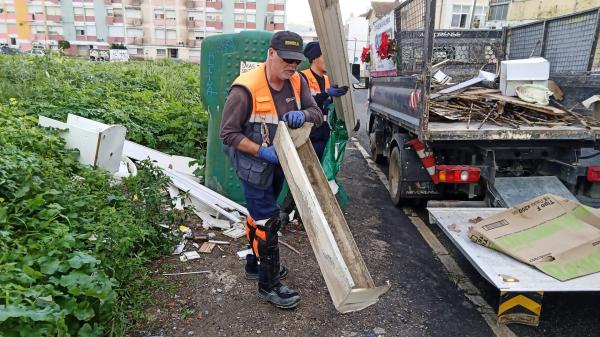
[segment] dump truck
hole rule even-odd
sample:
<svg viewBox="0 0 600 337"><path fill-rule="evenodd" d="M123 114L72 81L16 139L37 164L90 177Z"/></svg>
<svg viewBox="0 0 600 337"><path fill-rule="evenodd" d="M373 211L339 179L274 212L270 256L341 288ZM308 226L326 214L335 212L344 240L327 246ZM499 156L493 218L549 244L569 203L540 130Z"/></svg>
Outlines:
<svg viewBox="0 0 600 337"><path fill-rule="evenodd" d="M485 200L488 205L506 207L498 194L530 195L534 197L547 192L567 191L582 202L597 207L600 203L600 128L584 122L567 124L511 120L504 124L489 119L476 121L455 120L438 117L431 108L442 95L434 92L440 84L433 77L439 69L454 82L468 87L473 81L490 92L495 88L501 61L542 57L550 63L549 77L561 90L564 96L559 104L561 111L580 119L594 120L590 112L579 103L600 92L600 47L598 43L598 32L600 28L600 8L501 30L473 29L443 30L434 29L436 20L435 6L428 0L407 0L399 5L387 16L374 23L371 38L371 58L377 58L382 33L395 42L396 55L372 63L369 81L368 130L371 156L377 163L389 163L389 190L393 202L399 204L412 200L453 199ZM499 116L498 111L489 110L488 116ZM483 81L476 79L483 72Z"/></svg>

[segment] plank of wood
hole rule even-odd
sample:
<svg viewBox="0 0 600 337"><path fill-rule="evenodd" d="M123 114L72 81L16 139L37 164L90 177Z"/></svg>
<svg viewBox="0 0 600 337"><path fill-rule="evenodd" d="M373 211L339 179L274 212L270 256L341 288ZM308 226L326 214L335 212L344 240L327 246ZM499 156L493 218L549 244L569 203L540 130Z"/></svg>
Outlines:
<svg viewBox="0 0 600 337"><path fill-rule="evenodd" d="M201 253L207 254L212 253L212 252L216 245L215 243L205 242L204 242L199 249L198 252Z"/></svg>
<svg viewBox="0 0 600 337"><path fill-rule="evenodd" d="M339 312L347 312L360 310L374 303L387 289L379 291L368 292L369 296L358 298L350 296L353 289L376 289L340 208L323 172L322 168L312 146L310 140L296 149L289 131L285 123L280 122L275 138L274 144L289 186L301 216L314 252L334 305ZM291 130L291 132L302 132L302 130Z"/></svg>
<svg viewBox="0 0 600 337"><path fill-rule="evenodd" d="M352 76L348 65L350 64L347 53L347 44L338 0L309 0L309 6L310 6L321 49L326 61L328 75L332 84L352 86L351 80ZM354 107L353 105L352 90L349 90L347 94L343 96L334 98L336 110L336 114L339 119L344 120L348 134L352 134L356 124Z"/></svg>
<svg viewBox="0 0 600 337"><path fill-rule="evenodd" d="M545 106L537 104L531 103L526 102L519 99L519 98L507 96L496 94L491 94L486 94L480 96L486 97L512 104L517 105L524 107L546 114L553 116L564 116L568 114L564 110L560 109L550 106Z"/></svg>

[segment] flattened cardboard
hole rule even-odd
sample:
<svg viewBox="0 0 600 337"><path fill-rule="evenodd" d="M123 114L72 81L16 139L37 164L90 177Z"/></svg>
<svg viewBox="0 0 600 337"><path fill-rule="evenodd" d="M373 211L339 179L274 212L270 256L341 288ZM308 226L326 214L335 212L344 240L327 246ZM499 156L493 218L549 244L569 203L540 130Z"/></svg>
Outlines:
<svg viewBox="0 0 600 337"><path fill-rule="evenodd" d="M600 271L600 211L551 194L545 194L495 215L485 219L471 227L469 231L469 236L471 240L477 243L504 253L522 262L530 265L559 280L564 281Z"/></svg>

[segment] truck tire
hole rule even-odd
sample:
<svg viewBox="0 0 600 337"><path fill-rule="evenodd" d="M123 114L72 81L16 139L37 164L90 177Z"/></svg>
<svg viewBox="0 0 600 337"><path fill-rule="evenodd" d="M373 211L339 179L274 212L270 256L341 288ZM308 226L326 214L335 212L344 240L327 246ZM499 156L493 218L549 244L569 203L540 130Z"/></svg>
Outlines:
<svg viewBox="0 0 600 337"><path fill-rule="evenodd" d="M369 144L370 152L372 159L375 163L381 164L385 162L385 157L383 154L383 149L379 148L378 149L376 138L376 131L372 131L369 135Z"/></svg>
<svg viewBox="0 0 600 337"><path fill-rule="evenodd" d="M399 205L407 201L406 199L401 197L402 179L402 164L403 160L402 155L402 151L396 146L392 150L389 162L389 175L388 179L389 187L389 191L392 201L395 205Z"/></svg>

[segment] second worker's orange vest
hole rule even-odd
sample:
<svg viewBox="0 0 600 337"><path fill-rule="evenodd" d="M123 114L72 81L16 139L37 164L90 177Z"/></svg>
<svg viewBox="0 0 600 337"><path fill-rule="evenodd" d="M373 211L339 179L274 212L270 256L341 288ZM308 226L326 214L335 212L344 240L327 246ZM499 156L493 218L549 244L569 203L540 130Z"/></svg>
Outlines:
<svg viewBox="0 0 600 337"><path fill-rule="evenodd" d="M302 73L306 76L308 83L308 85L311 91L311 95L315 95L322 92L320 88L317 80L310 68L309 69L303 70ZM329 88L331 86L327 75L323 75L325 84L325 90Z"/></svg>

